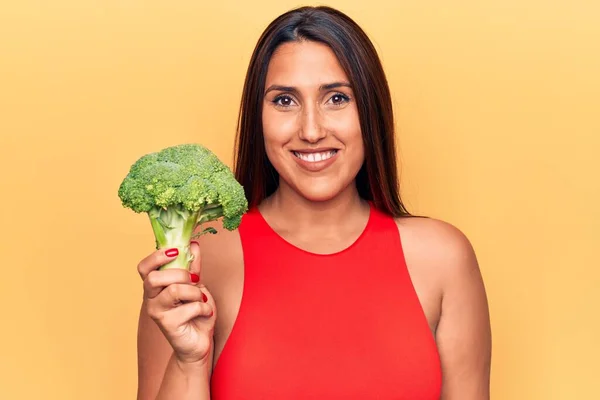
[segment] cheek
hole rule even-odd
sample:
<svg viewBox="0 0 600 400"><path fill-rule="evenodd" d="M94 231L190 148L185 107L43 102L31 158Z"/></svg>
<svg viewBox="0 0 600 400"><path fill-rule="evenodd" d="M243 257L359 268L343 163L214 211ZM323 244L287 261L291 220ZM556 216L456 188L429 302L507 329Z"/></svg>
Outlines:
<svg viewBox="0 0 600 400"><path fill-rule="evenodd" d="M295 118L293 116L267 109L263 113L262 123L263 127L263 135L266 152L269 158L275 164L277 158L282 156L282 149L284 145L292 140L297 131L296 122Z"/></svg>
<svg viewBox="0 0 600 400"><path fill-rule="evenodd" d="M344 166L346 178L351 179L355 178L358 173L363 165L365 159L364 154L364 147L359 134L358 137L352 140L352 145L348 147L347 155L347 159Z"/></svg>
<svg viewBox="0 0 600 400"><path fill-rule="evenodd" d="M281 143L289 141L297 131L297 118L290 113L285 113L276 111L266 107L265 108L262 119L263 133L265 140L271 143L277 142Z"/></svg>
<svg viewBox="0 0 600 400"><path fill-rule="evenodd" d="M289 126L289 122L277 115L276 113L265 111L263 114L263 138L265 146L265 152L267 153L267 157L275 167L277 169L279 169L280 160L282 156L281 151L283 145L290 140L290 134L291 130Z"/></svg>
<svg viewBox="0 0 600 400"><path fill-rule="evenodd" d="M344 145L346 152L346 159L352 163L353 165L347 167L356 168L355 163L359 163L359 169L364 157L364 146L360 124L359 120L355 112L351 117L345 118L340 118L336 120L333 129L337 137Z"/></svg>

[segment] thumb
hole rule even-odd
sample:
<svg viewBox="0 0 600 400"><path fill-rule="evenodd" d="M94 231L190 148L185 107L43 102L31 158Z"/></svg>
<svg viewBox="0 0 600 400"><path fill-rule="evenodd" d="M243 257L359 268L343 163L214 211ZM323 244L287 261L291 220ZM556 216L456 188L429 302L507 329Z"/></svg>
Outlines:
<svg viewBox="0 0 600 400"><path fill-rule="evenodd" d="M201 255L199 243L195 241L191 241L190 244L190 252L192 255L192 260L190 264L190 272L196 274L196 275L201 276Z"/></svg>

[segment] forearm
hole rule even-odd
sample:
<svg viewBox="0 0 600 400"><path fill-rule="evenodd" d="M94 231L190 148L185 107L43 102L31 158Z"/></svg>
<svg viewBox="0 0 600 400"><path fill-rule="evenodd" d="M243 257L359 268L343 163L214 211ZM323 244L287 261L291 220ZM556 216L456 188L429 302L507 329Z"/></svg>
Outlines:
<svg viewBox="0 0 600 400"><path fill-rule="evenodd" d="M210 372L208 362L191 364L180 363L173 354L170 359L158 394L156 400L178 399L179 400L210 400L210 384L209 380Z"/></svg>

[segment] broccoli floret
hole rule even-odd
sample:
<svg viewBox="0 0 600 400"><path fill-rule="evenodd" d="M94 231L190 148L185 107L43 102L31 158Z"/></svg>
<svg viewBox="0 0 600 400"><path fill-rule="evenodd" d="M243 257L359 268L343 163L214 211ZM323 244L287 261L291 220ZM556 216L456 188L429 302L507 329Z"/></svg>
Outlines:
<svg viewBox="0 0 600 400"><path fill-rule="evenodd" d="M183 144L166 148L161 151L144 155L134 163L119 187L118 194L123 206L137 213L147 213L155 236L157 249L178 247L179 253L177 259L160 268L178 268L189 269L189 264L192 258L189 248L190 241L197 236L208 233L214 234L218 231L211 226L194 234L202 224L222 218L222 227L228 230L234 230L240 225L242 216L248 209L248 203L243 188L237 181L231 170L218 159L216 155L203 146L195 144Z"/></svg>

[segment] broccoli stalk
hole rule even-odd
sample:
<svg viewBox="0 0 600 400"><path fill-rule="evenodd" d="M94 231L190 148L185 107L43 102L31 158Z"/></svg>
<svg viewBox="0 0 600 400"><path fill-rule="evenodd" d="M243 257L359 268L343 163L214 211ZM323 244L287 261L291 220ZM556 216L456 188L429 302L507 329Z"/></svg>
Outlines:
<svg viewBox="0 0 600 400"><path fill-rule="evenodd" d="M123 206L129 208L138 213L144 212L148 214L155 239L157 249L168 248L178 248L179 254L177 258L160 269L179 268L188 270L192 255L188 247L191 240L204 234L217 234L217 229L210 227L200 230L202 224L222 218L223 228L233 230L239 226L242 216L247 210L248 205L243 188L235 179L231 171L209 150L199 145L185 144L164 149L157 153L147 154L134 163L118 190Z"/></svg>
<svg viewBox="0 0 600 400"><path fill-rule="evenodd" d="M190 211L178 206L172 206L165 209L159 207L155 207L148 212L149 217L153 232L155 237L157 249L166 248L176 248L180 251L178 257L163 268L179 268L188 269L191 261L193 257L189 249L189 245L191 240L207 233L214 234L218 232L213 227L209 227L195 234L197 228L203 223L213 221L222 216L222 207L213 205L209 205L204 208L197 211Z"/></svg>

